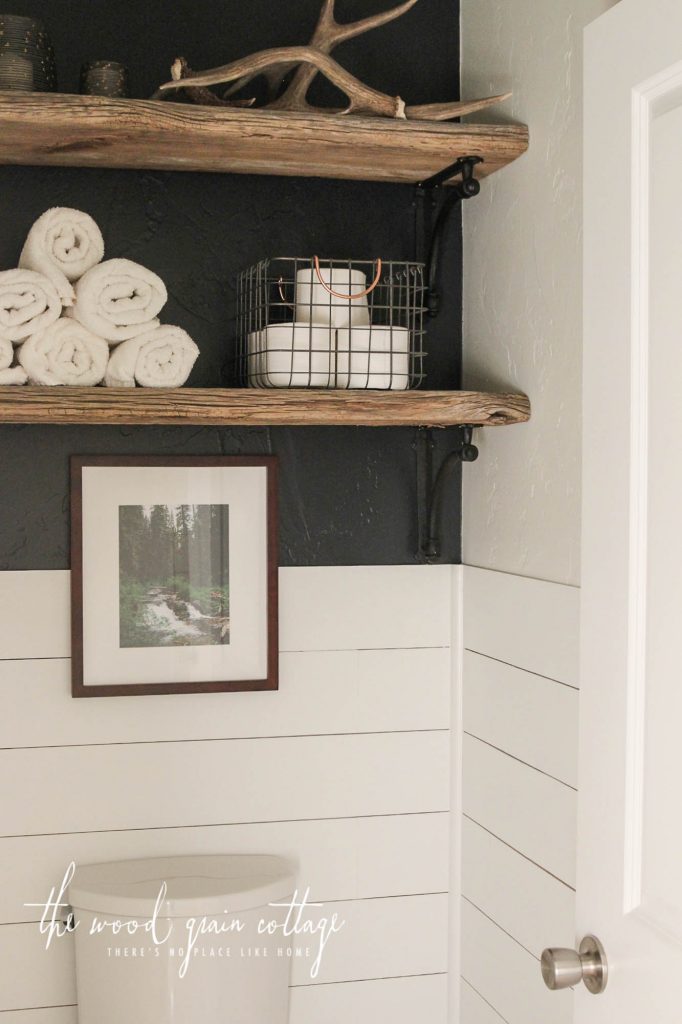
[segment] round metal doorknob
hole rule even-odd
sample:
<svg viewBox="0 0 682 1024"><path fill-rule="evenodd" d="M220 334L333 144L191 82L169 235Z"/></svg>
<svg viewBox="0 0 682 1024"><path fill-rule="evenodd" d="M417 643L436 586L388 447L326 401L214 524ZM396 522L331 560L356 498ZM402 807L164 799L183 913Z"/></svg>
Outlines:
<svg viewBox="0 0 682 1024"><path fill-rule="evenodd" d="M546 948L541 955L541 968L543 979L549 989L557 990L575 986L582 981L592 994L600 994L606 987L608 975L608 967L604 949L596 937L588 935L581 942L578 951L564 948Z"/></svg>

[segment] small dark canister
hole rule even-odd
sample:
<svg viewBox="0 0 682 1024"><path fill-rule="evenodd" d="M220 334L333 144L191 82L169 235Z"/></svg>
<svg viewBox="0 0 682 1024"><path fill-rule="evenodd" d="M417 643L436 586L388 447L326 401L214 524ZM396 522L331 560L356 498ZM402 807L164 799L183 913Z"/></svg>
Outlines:
<svg viewBox="0 0 682 1024"><path fill-rule="evenodd" d="M9 14L0 14L0 90L9 89L40 92L55 91L57 86L55 58L53 47L42 22L37 19Z"/></svg>
<svg viewBox="0 0 682 1024"><path fill-rule="evenodd" d="M86 63L81 69L80 90L81 94L105 96L113 98L129 96L128 72L125 66L117 62L101 60Z"/></svg>

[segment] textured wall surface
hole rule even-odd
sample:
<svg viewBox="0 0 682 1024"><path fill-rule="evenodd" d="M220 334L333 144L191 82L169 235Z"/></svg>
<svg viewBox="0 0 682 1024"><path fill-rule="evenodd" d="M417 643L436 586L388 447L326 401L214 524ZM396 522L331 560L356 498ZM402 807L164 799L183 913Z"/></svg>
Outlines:
<svg viewBox="0 0 682 1024"><path fill-rule="evenodd" d="M260 177L32 168L0 168L0 269L14 266L30 223L50 205L72 205L89 211L102 226L109 256L124 256L148 265L167 281L170 297L163 319L184 326L200 345L202 354L189 383L198 386L219 385L233 350L234 277L239 271L265 255L310 255L410 258L414 255L413 191L406 187ZM72 453L275 452L282 461L282 564L410 563L416 551L416 470L413 431L315 428L260 430L1 427L0 432L0 569L62 568L67 566L67 456ZM76 92L80 65L87 59L114 58L130 66L133 95L148 96L167 76L171 60L182 52L196 69L222 64L253 50L308 40L322 0L299 0L295 3L194 0L130 2L123 5L87 0L16 0L13 12L43 17L56 45L61 89ZM458 96L458 11L454 0L422 0L414 10L394 24L345 45L337 54L350 69L376 86L421 103ZM456 386L460 374L461 268L459 230L452 225L446 267L451 286L445 293L445 306L428 337L430 386ZM458 483L451 492L450 530L444 547L447 560L458 561L460 524ZM338 19L347 21L391 5L380 0L338 0ZM442 453L453 440L447 431L437 438Z"/></svg>
<svg viewBox="0 0 682 1024"><path fill-rule="evenodd" d="M539 5L533 0L464 0L462 7L463 62L462 95L514 90L514 99L503 110L531 127L530 153L490 181L465 213L464 358L466 383L493 387L513 385L529 393L534 410L531 423L511 430L480 432L481 460L464 475L464 561L469 564L567 583L579 582L581 399L581 219L581 75L582 28L611 5L608 0L560 0L550 5Z"/></svg>

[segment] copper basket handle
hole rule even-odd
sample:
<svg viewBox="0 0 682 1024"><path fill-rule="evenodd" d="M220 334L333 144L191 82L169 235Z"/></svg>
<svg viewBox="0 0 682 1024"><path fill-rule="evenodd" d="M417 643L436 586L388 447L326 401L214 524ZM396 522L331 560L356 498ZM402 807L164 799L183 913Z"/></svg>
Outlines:
<svg viewBox="0 0 682 1024"><path fill-rule="evenodd" d="M372 283L362 291L353 295L349 295L338 292L332 289L323 278L320 267L320 260L318 256L313 256L314 268L318 279L323 288L332 296L347 301L358 300L365 297L371 293L379 284L382 272L382 262L381 258L377 258L376 262L377 268L376 275Z"/></svg>
<svg viewBox="0 0 682 1024"><path fill-rule="evenodd" d="M294 305L288 302L285 295L284 290L284 279L281 275L278 280L278 286L279 294L281 298L283 304L291 310L295 309Z"/></svg>

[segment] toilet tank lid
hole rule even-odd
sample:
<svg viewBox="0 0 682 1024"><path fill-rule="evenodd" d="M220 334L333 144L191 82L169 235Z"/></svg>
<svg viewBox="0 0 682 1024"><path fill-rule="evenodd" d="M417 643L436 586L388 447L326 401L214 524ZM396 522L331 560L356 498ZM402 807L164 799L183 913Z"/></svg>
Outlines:
<svg viewBox="0 0 682 1024"><path fill-rule="evenodd" d="M297 870L294 863L284 858L267 855L208 855L204 856L182 856L109 862L78 866L68 889L68 899L73 908L127 917L151 918L161 890L165 883L165 893L157 914L159 918L181 918L219 915L249 910L291 896L295 889Z"/></svg>

